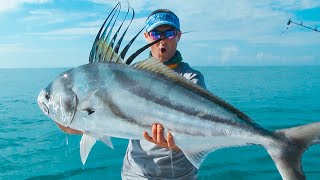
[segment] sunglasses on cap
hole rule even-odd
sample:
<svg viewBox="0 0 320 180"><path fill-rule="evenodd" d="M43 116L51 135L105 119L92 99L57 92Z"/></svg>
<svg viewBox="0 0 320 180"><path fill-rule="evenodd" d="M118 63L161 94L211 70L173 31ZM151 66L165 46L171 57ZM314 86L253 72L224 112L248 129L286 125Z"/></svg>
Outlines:
<svg viewBox="0 0 320 180"><path fill-rule="evenodd" d="M163 36L163 38L166 38L171 39L175 37L177 33L177 30L173 29L169 29L171 30L161 31L159 31L155 30L151 31L148 33L150 37L154 40L158 40L159 39Z"/></svg>

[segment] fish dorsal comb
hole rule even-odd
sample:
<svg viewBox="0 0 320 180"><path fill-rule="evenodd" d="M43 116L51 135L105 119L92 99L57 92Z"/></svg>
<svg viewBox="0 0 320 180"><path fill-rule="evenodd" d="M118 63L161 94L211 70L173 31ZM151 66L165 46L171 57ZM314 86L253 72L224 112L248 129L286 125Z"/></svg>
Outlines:
<svg viewBox="0 0 320 180"><path fill-rule="evenodd" d="M120 47L121 44L127 31L133 20L134 16L134 10L128 6L128 8L125 16L123 20L118 28L114 33L112 37L112 35L115 25L118 21L117 20L119 16L121 8L121 3L119 2L111 11L101 27L96 37L91 50L89 58L89 63L98 62L109 62L124 63L123 57L120 57L118 54ZM132 10L132 16L130 22L123 33L119 39L119 41L117 38L121 29L129 14L130 10Z"/></svg>
<svg viewBox="0 0 320 180"><path fill-rule="evenodd" d="M109 40L113 27L113 25L110 29L109 27L114 18L115 14L120 11L120 3L118 3L112 10L109 14L108 16L101 27L94 41L89 57L89 63L96 62L102 62L103 58L107 53L106 50L110 48L108 48L109 44ZM107 32L108 28L109 30L108 35Z"/></svg>
<svg viewBox="0 0 320 180"><path fill-rule="evenodd" d="M148 44L142 47L135 52L126 60L124 60L126 54L133 43L145 28L144 26L124 47L120 53L119 51L120 47L123 40L135 16L135 12L128 4L128 8L125 17L121 23L119 27L112 37L113 30L119 16L121 8L121 3L119 2L112 10L102 25L96 37L91 50L89 58L89 63L98 62L113 62L118 63L125 64L129 65L138 55L151 46L156 43L162 40L162 38ZM129 23L119 39L117 38L122 27L131 9L132 12L131 21L130 19Z"/></svg>
<svg viewBox="0 0 320 180"><path fill-rule="evenodd" d="M135 10L130 7L128 2L128 8L125 16L119 27L112 36L113 30L119 16L121 8L121 3L119 2L111 11L98 32L93 44L89 57L89 63L98 62L112 62L130 65L133 60L146 49L162 40L161 38L142 47L136 51L126 60L124 60L126 54L133 43L145 28L144 26L124 47L120 53L119 51L120 47L123 40L134 18L135 14ZM123 32L120 38L118 40L117 38L122 27L129 14L130 10L132 11L131 19L128 24L126 28Z"/></svg>

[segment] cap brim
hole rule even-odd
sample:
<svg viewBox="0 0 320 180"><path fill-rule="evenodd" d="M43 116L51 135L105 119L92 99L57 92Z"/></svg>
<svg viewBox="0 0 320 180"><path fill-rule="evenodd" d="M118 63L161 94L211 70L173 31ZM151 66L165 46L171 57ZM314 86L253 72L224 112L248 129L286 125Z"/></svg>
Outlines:
<svg viewBox="0 0 320 180"><path fill-rule="evenodd" d="M180 31L179 27L175 26L177 25L169 21L161 21L154 23L154 24L146 29L147 32L149 32L158 27L162 25L167 25L171 26Z"/></svg>

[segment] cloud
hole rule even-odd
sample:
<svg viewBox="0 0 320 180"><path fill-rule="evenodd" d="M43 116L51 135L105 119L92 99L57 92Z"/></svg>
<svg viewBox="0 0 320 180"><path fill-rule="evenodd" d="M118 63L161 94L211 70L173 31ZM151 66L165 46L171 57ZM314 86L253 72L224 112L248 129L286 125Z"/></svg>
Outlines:
<svg viewBox="0 0 320 180"><path fill-rule="evenodd" d="M28 35L33 36L40 36L44 39L58 40L80 38L83 36L91 35L95 35L97 33L98 29L98 27L76 27L72 28L62 28L46 32L29 33Z"/></svg>
<svg viewBox="0 0 320 180"><path fill-rule="evenodd" d="M152 2L140 0L128 0L130 4L129 5L137 12L139 12L148 10L152 10L152 7L149 5L154 3ZM115 6L118 2L119 1L107 0L88 0L91 2L99 4L107 4L113 6ZM127 1L125 0L120 0L122 6L122 10L125 10L127 7Z"/></svg>
<svg viewBox="0 0 320 180"><path fill-rule="evenodd" d="M12 10L19 8L21 5L29 3L30 4L41 4L46 3L52 1L50 0L1 0L0 3L0 12Z"/></svg>
<svg viewBox="0 0 320 180"><path fill-rule="evenodd" d="M81 23L77 27L73 27L59 28L52 30L44 32L37 32L29 33L26 35L35 36L40 36L46 39L66 39L81 38L82 36L95 35L96 35L99 30L101 26L103 21L101 19L100 21L86 22ZM131 25L128 32L127 32L125 37L124 40L131 40L141 29L142 26L143 28L144 19L136 19ZM128 21L126 21L119 33L121 36L127 26L128 25ZM118 23L114 28L113 32L115 32L118 28L121 22L118 22ZM119 35L118 38L119 40Z"/></svg>
<svg viewBox="0 0 320 180"><path fill-rule="evenodd" d="M182 29L184 31L194 31L191 36L187 35L183 37L193 41L215 41L219 40L236 41L243 41L249 43L269 44L290 45L311 45L316 43L315 34L302 31L292 31L286 36L280 36L287 26L286 24L289 18L295 19L295 10L305 9L319 7L320 5L320 1L313 0L297 1L299 0L281 1L250 1L246 0L236 1L231 0L219 1L210 1L210 5L208 5L208 1L193 1L186 3L179 0L173 2L173 1L164 0L161 4L153 1L150 2L151 6L155 8L168 8L174 11L180 18ZM316 22L305 22L306 23L315 25L320 23L320 21ZM289 28L293 30L298 30L294 27Z"/></svg>
<svg viewBox="0 0 320 180"><path fill-rule="evenodd" d="M214 41L219 40L236 41L244 41L250 43L292 44L309 44L309 41L301 41L301 38L293 43L290 41L284 40L285 38L279 36L286 27L286 23L288 19L294 17L293 13L283 10L290 9L318 7L320 2L313 0L302 0L304 1L292 0L282 2L266 1L257 1L241 0L236 2L232 0L218 1L210 1L210 6L207 1L191 1L187 3L181 0L171 1L173 0L164 0L160 3L153 1L130 0L130 5L136 10L136 17L128 32L131 36L143 26L147 15L153 10L160 8L168 8L175 12L180 18L183 31L194 31L191 36L187 34L183 38L197 42L208 40ZM87 29L83 31L74 33L79 35L92 34L91 30L100 26L99 22L103 22L103 18L100 20L95 19L90 21L83 19L91 15L97 17L97 13L81 12L75 13L65 12L61 12L50 10L35 10L30 12L30 16L24 18L23 20L27 22L36 21L44 25L71 21L73 22L78 21L81 26L86 25ZM47 34L54 35L61 35L66 34L83 27L65 26L60 29L52 30ZM118 2L111 0L87 0L94 3L110 5L109 10ZM122 9L125 9L126 1L122 0ZM312 39L310 34L306 34L308 39ZM320 22L313 22L313 24L319 24ZM299 38L299 35L294 36ZM41 33L44 35L47 33Z"/></svg>
<svg viewBox="0 0 320 180"><path fill-rule="evenodd" d="M230 60L231 60L231 58L235 56L239 51L238 47L234 46L236 45L230 45L232 46L227 46L220 49L221 54L221 58L220 59L222 63L224 63Z"/></svg>
<svg viewBox="0 0 320 180"><path fill-rule="evenodd" d="M92 12L87 12L65 11L58 9L37 9L35 10L30 10L26 16L20 20L21 22L25 23L29 23L35 24L41 26L45 26L49 24L56 24L61 23L72 24L79 21L80 25L82 23L88 25L96 25L98 21L94 20L96 21L85 22L88 21L85 19L93 17L96 18L98 15L98 13Z"/></svg>
<svg viewBox="0 0 320 180"><path fill-rule="evenodd" d="M174 0L151 1L135 0L129 0L136 13L134 19L124 39L123 46L143 27L147 16L154 10L161 8L166 8L171 10L179 16L183 32L193 31L183 34L179 47L185 58L195 65L205 64L212 65L225 65L258 64L258 65L296 62L302 64L306 62L314 62L319 64L319 52L313 49L319 46L319 34L292 24L286 32L288 18L312 27L320 24L320 20L309 16L315 13L319 9L308 9L320 7L320 0L314 0L260 1L242 0L237 1L231 0L220 1L216 0L202 0L196 1ZM0 0L0 12L12 10L19 10L19 7L23 7L23 12L15 11L8 18L4 16L1 26L10 28L3 28L1 35L2 42L21 42L25 44L14 43L0 44L1 55L14 54L22 54L14 52L24 52L32 57L37 51L53 49L52 51L63 53L59 44L63 43L76 48L75 53L80 56L77 52L89 51L93 40L108 13L118 1L114 0L84 0L77 2L73 2L76 6L70 9L70 5L64 7L63 3L70 3L69 1L35 0ZM146 44L141 34L129 51L133 51ZM122 11L118 20L122 21L126 8L126 1L122 0ZM120 35L124 30L129 21L126 21ZM117 22L115 29L119 26L120 22ZM45 57L48 53L40 53ZM49 3L45 5L38 6L42 3ZM64 63L64 59L58 63ZM293 56L291 52L296 52ZM80 63L75 60L75 64Z"/></svg>
<svg viewBox="0 0 320 180"><path fill-rule="evenodd" d="M21 19L20 18L20 22L26 24L23 28L27 31L32 30L32 32L26 32L22 35L37 36L41 36L48 39L70 39L83 36L90 35L96 35L96 34L104 21L106 17L105 11L100 13L96 12L71 11L71 12L64 11L60 9L38 9L34 10L30 10L27 16ZM126 37L132 37L144 26L145 18L134 18ZM115 25L114 29L117 29L121 23L126 13L125 12L121 12L117 22ZM123 32L127 25L128 25L131 14L130 14L125 22L121 32ZM111 10L111 7L108 8Z"/></svg>
<svg viewBox="0 0 320 180"><path fill-rule="evenodd" d="M258 52L256 55L256 59L260 60L264 58L264 53L262 52Z"/></svg>
<svg viewBox="0 0 320 180"><path fill-rule="evenodd" d="M85 36L91 35L95 35L98 31L104 19L97 19L99 13L93 12L79 12L75 11L67 12L60 9L38 9L34 10L29 10L28 15L21 19L20 20L20 24L24 24L24 32L19 34L21 36L28 36L39 37L43 39L58 40L64 40L78 38Z"/></svg>
<svg viewBox="0 0 320 180"><path fill-rule="evenodd" d="M54 24L58 23L65 22L67 18L65 18L70 16L68 16L62 15L61 12L54 10L36 9L38 10L33 10L29 11L29 14L21 19L21 22L28 23L29 23L37 22L37 25L43 25Z"/></svg>
<svg viewBox="0 0 320 180"><path fill-rule="evenodd" d="M317 58L313 55L300 55L292 56L288 57L287 55L275 54L274 53L258 52L256 55L257 64L258 62L260 63L274 65L285 65L296 64L294 65L307 64L305 65L316 63Z"/></svg>
<svg viewBox="0 0 320 180"><path fill-rule="evenodd" d="M209 44L207 43L196 43L192 45L195 47L206 48L210 47L209 46Z"/></svg>
<svg viewBox="0 0 320 180"><path fill-rule="evenodd" d="M277 3L272 3L273 5L273 7L279 6L283 9L288 10L301 10L306 9L315 8L320 6L320 2L317 0L288 0L284 1L278 1L276 6L275 4ZM270 6L270 3L269 4Z"/></svg>
<svg viewBox="0 0 320 180"><path fill-rule="evenodd" d="M33 48L30 48L26 46L22 43L3 43L1 44L0 45L0 53L3 54L7 54L7 55L15 53L23 54L24 53L36 53L34 54L41 52L45 52L42 50L37 49Z"/></svg>

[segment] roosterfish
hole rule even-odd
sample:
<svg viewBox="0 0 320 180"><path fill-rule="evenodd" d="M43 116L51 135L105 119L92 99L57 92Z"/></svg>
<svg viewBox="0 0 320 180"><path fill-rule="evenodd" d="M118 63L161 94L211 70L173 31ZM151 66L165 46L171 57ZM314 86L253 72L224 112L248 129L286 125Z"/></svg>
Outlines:
<svg viewBox="0 0 320 180"><path fill-rule="evenodd" d="M148 44L138 50L125 60L125 56L130 46L143 29L133 37L131 41L119 52L120 46L129 27L134 17L134 12L133 8L128 8L126 16L132 11L132 17L130 22L119 39L117 37L125 21L123 20L116 32L112 33L121 8L121 3L118 3L106 18L95 39L89 58L89 63L63 72L41 91L37 99L40 109L57 124L84 132L80 144L80 154L82 162L85 163L91 149L98 139L113 148L111 137L130 139L144 139L142 131L150 133L152 125L159 123L163 125L166 132L170 132L173 136L175 143L194 166L199 169L202 163L208 154L218 149L238 146L257 145L265 148L273 160L282 178L288 180L305 179L301 163L302 154L312 145L320 142L320 122L274 131L263 128L243 112L211 92L186 79L163 64L156 59L150 58L143 60L131 65L132 61L144 50L161 40Z"/></svg>

